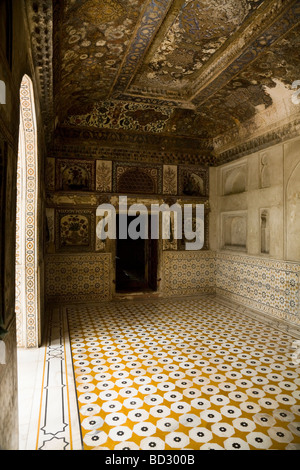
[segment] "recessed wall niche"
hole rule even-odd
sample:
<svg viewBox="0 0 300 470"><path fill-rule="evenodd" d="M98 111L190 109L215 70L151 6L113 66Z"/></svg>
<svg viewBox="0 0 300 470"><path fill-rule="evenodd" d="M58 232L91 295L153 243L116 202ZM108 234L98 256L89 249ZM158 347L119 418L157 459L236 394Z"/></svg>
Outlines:
<svg viewBox="0 0 300 470"><path fill-rule="evenodd" d="M241 164L232 166L233 167L227 168L222 173L222 181L223 195L228 195L241 193L247 190L247 167L246 162Z"/></svg>
<svg viewBox="0 0 300 470"><path fill-rule="evenodd" d="M269 162L270 156L266 153L262 153L260 156L260 188L266 188L270 187L271 183L270 166L270 160Z"/></svg>
<svg viewBox="0 0 300 470"><path fill-rule="evenodd" d="M221 219L222 223L222 248L228 250L247 251L247 212L238 212L236 213L229 213L223 214Z"/></svg>
<svg viewBox="0 0 300 470"><path fill-rule="evenodd" d="M270 254L270 215L268 210L264 209L261 210L260 219L260 225L261 247L261 254Z"/></svg>
<svg viewBox="0 0 300 470"><path fill-rule="evenodd" d="M203 197L207 197L209 193L209 182L208 171L206 168L184 167L179 167L179 194L185 196Z"/></svg>

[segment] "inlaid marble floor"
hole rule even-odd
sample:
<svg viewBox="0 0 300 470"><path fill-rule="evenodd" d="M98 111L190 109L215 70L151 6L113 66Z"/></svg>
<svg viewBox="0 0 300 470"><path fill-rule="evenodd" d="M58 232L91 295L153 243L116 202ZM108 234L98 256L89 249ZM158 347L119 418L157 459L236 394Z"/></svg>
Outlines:
<svg viewBox="0 0 300 470"><path fill-rule="evenodd" d="M211 297L182 299L166 299L130 302L115 302L99 305L76 305L53 308L50 320L49 335L39 376L39 399L35 401L31 415L36 427L31 422L30 431L35 439L24 439L24 446L39 449L156 450L204 449L253 450L289 450L300 449L300 364L295 351L296 337L269 325L261 319L241 312Z"/></svg>

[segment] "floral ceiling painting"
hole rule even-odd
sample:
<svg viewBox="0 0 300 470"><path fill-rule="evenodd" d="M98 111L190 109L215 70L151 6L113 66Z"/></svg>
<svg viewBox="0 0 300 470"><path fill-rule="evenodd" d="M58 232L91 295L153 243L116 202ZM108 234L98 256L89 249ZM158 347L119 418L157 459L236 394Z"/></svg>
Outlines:
<svg viewBox="0 0 300 470"><path fill-rule="evenodd" d="M268 109L280 110L282 120L284 112L294 115L298 112L292 102L293 84L299 77L300 0L294 0L139 0L53 0L45 0L44 23L48 25L42 31L35 27L39 19L33 0L27 3L32 24L32 38L36 59L39 63L39 44L52 44L53 58L53 70L41 63L42 83L47 83L46 71L53 80L53 114L56 123L52 126L54 138L87 129L98 131L98 138L109 142L110 132L115 142L121 141L125 133L129 142L146 142L149 135L159 136L181 148L215 149L221 138L231 141L227 134L237 136L243 128L256 130L269 124ZM161 139L156 139L157 149L163 147Z"/></svg>

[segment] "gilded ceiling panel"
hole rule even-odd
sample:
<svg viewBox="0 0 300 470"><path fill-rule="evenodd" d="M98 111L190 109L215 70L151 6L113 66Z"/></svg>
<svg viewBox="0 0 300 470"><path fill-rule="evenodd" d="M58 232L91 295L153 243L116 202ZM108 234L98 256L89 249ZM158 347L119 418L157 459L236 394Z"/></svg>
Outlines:
<svg viewBox="0 0 300 470"><path fill-rule="evenodd" d="M300 26L297 26L285 37L269 48L267 52L248 66L196 110L154 106L133 103L104 101L95 105L92 111L88 113L69 116L65 122L65 125L84 127L96 127L152 133L164 133L172 135L189 136L204 138L214 137L236 127L254 117L260 110L271 106L273 102L268 90L275 87L278 81L282 82L287 89L291 89L292 83L300 77Z"/></svg>
<svg viewBox="0 0 300 470"><path fill-rule="evenodd" d="M260 111L265 109L273 104L273 100L268 91L276 86L279 81L284 84L287 90L291 90L293 82L300 76L300 58L299 54L300 40L300 26L297 26L285 37L269 48L267 52L249 65L242 72L216 93L200 107L198 112L195 113L198 126L204 126L208 133L211 137L222 134L255 117Z"/></svg>
<svg viewBox="0 0 300 470"><path fill-rule="evenodd" d="M58 69L55 79L57 83L59 92L59 99L66 105L79 106L83 104L106 99L113 84L125 53L142 10L145 0L99 0L73 1L69 0L64 2L56 2L55 17L56 32L59 37L59 56L54 58L55 64Z"/></svg>
<svg viewBox="0 0 300 470"><path fill-rule="evenodd" d="M280 83L282 92L291 90L292 83L300 78L299 38L300 34L300 0L100 0L53 0L53 93L58 135L61 129L67 133L88 132L112 143L113 139L122 142L130 133L132 142L155 141L159 147L161 142L182 142L181 149L207 142L208 146L221 135L230 131L234 132L258 114L272 106L276 94L269 92Z"/></svg>
<svg viewBox="0 0 300 470"><path fill-rule="evenodd" d="M231 0L227 2L220 0L186 0L178 14L166 32L164 37L159 37L155 44L157 48L153 46L133 84L133 90L146 87L173 90L181 93L188 87L202 67L237 30L260 4L262 0L253 1L243 0Z"/></svg>
<svg viewBox="0 0 300 470"><path fill-rule="evenodd" d="M164 131L168 120L173 112L173 108L154 106L139 104L122 102L105 101L94 105L93 109L89 113L68 116L63 124L84 127L99 127L109 129L120 129L132 131L143 132L159 133Z"/></svg>

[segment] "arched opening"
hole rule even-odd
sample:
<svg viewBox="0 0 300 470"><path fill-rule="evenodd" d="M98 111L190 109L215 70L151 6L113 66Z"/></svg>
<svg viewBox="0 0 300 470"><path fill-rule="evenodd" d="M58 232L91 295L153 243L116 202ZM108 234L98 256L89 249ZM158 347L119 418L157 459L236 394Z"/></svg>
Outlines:
<svg viewBox="0 0 300 470"><path fill-rule="evenodd" d="M30 348L38 347L40 334L38 291L37 216L38 186L37 181L38 177L37 156L37 133L33 89L31 79L25 74L20 87L20 117L17 174L17 201L16 224L16 262L15 305L17 325L17 347Z"/></svg>

